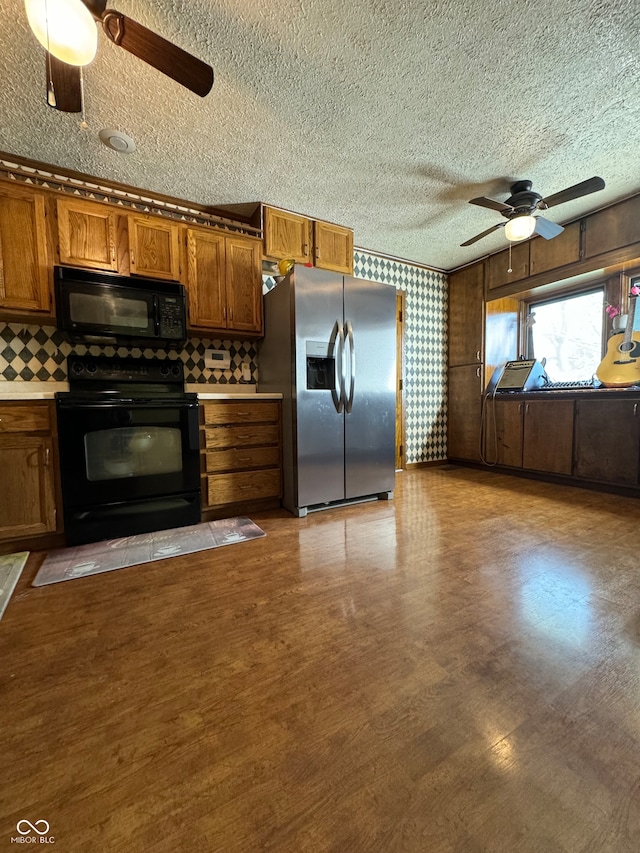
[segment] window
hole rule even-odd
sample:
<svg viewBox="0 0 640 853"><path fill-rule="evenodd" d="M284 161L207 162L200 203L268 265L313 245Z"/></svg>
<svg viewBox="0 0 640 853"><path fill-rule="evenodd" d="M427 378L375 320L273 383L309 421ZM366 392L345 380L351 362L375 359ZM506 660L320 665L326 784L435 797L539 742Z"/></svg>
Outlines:
<svg viewBox="0 0 640 853"><path fill-rule="evenodd" d="M546 359L546 372L553 382L591 379L602 359L603 348L604 286L585 292L575 293L529 304L527 318L528 357L540 360Z"/></svg>

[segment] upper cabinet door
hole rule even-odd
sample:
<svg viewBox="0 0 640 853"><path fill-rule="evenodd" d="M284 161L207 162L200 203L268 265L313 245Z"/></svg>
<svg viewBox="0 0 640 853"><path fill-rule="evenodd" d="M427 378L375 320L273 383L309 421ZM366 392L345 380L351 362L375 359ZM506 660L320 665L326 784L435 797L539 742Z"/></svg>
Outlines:
<svg viewBox="0 0 640 853"><path fill-rule="evenodd" d="M449 366L457 366L484 362L484 342L483 338L485 322L484 297L484 263L480 262L450 275L449 280Z"/></svg>
<svg viewBox="0 0 640 853"><path fill-rule="evenodd" d="M561 234L550 240L539 237L530 240L530 261L529 272L531 276L580 261L580 221L565 226Z"/></svg>
<svg viewBox="0 0 640 853"><path fill-rule="evenodd" d="M292 213L265 207L264 212L264 226L265 256L277 259L290 258L300 263L312 263L312 222L305 217Z"/></svg>
<svg viewBox="0 0 640 853"><path fill-rule="evenodd" d="M59 254L61 263L89 268L105 270L118 270L116 247L116 213L105 205L73 198L59 198L56 204L58 223Z"/></svg>
<svg viewBox="0 0 640 853"><path fill-rule="evenodd" d="M621 247L640 242L640 194L589 216L585 218L584 253L585 258L590 258Z"/></svg>
<svg viewBox="0 0 640 853"><path fill-rule="evenodd" d="M262 292L261 259L262 248L260 240L244 237L227 237L225 241L226 245L226 288L228 307L227 327L242 332L262 332L263 325L262 316Z"/></svg>
<svg viewBox="0 0 640 853"><path fill-rule="evenodd" d="M131 273L139 275L157 278L178 280L180 276L179 249L179 241L180 227L178 223L158 217L129 215L128 224Z"/></svg>
<svg viewBox="0 0 640 853"><path fill-rule="evenodd" d="M315 266L320 268L338 271L349 275L353 275L353 230L344 227L320 221L314 221L314 244Z"/></svg>
<svg viewBox="0 0 640 853"><path fill-rule="evenodd" d="M33 191L11 186L1 185L0 190L0 307L10 311L47 313L51 311L51 287L46 245L44 196Z"/></svg>
<svg viewBox="0 0 640 853"><path fill-rule="evenodd" d="M530 240L522 242L513 243L511 247L511 258L508 249L490 256L488 262L487 286L489 290L504 286L527 277L530 273L529 266Z"/></svg>
<svg viewBox="0 0 640 853"><path fill-rule="evenodd" d="M189 327L199 329L220 329L226 326L225 246L224 235L206 229L188 228L186 232L187 261L186 268L186 282L189 304Z"/></svg>

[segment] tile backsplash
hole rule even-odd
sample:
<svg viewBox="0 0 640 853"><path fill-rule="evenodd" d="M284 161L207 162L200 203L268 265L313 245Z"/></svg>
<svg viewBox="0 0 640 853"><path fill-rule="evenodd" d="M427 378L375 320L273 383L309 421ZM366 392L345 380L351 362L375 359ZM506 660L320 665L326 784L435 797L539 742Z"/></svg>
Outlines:
<svg viewBox="0 0 640 853"><path fill-rule="evenodd" d="M10 323L0 323L0 381L44 381L59 382L67 380L66 360L70 353L112 356L180 360L184 363L185 382L190 383L220 385L248 384L242 377L242 364L249 364L251 368L251 383L257 383L257 345L255 341L235 341L215 339L189 338L181 349L172 350L163 348L70 344L61 332L52 326L33 326ZM231 362L231 370L205 369L204 357L206 348L229 350Z"/></svg>

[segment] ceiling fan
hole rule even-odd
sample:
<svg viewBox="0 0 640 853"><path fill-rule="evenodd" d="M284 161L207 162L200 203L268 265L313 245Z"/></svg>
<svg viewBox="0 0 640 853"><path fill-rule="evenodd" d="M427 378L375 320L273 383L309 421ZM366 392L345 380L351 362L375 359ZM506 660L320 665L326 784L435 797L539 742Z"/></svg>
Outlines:
<svg viewBox="0 0 640 853"><path fill-rule="evenodd" d="M483 238L498 228L505 227L505 236L512 242L526 239L536 233L548 240L558 236L565 228L543 217L532 215L538 210L543 211L553 206L573 200L605 188L605 181L599 177L593 177L545 198L532 190L532 182L528 180L520 180L511 185L511 196L504 202L482 197L471 199L469 203L495 210L501 213L509 221L498 223L486 230L461 244L462 248L468 246Z"/></svg>
<svg viewBox="0 0 640 853"><path fill-rule="evenodd" d="M81 67L92 60L97 48L97 34L96 23L100 24L109 40L141 59L180 84L202 97L208 94L213 84L214 74L210 66L132 19L115 10L105 8L108 0L25 0L27 15L32 30L47 52L47 103L56 109L67 112L82 112Z"/></svg>

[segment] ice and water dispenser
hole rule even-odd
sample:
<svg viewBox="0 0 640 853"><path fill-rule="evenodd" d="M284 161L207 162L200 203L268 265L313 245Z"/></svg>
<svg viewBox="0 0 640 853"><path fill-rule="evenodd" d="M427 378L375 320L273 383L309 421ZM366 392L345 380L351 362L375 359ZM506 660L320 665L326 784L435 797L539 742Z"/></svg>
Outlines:
<svg viewBox="0 0 640 853"><path fill-rule="evenodd" d="M335 366L334 347L331 342L323 342L306 340L306 358L307 390L333 390L335 386Z"/></svg>

